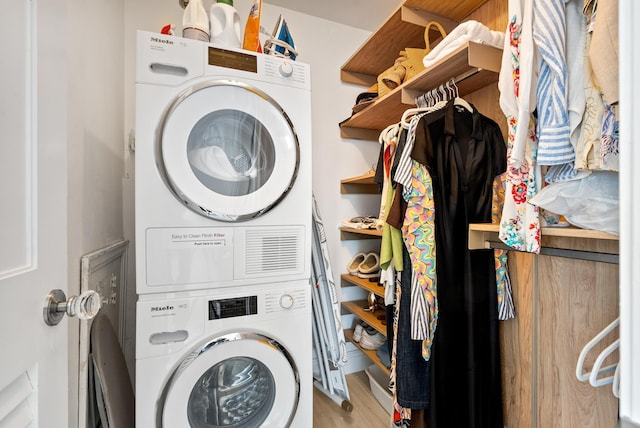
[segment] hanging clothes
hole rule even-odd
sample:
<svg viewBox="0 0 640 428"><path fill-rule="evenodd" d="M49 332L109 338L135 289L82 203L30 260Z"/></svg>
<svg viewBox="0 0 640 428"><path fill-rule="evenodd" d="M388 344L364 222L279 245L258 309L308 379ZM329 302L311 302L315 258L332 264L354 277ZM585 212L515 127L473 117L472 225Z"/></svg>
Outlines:
<svg viewBox="0 0 640 428"><path fill-rule="evenodd" d="M542 181L541 170L536 160L538 145L535 128L536 124L533 114L535 107L535 92L536 82L534 72L534 51L532 30L533 12L532 0L508 0L509 20L498 86L500 91L500 104L508 122L508 169L505 186L505 198L499 231L499 239L510 247L520 251L539 253L541 234L538 207L527 202L537 193Z"/></svg>
<svg viewBox="0 0 640 428"><path fill-rule="evenodd" d="M438 292L438 326L431 352L431 404L428 409L428 427L433 428L466 427L471 428L503 428L500 354L499 347L497 295L494 256L491 250L468 250L468 224L474 222L491 222L492 188L495 177L506 170L506 149L500 129L494 121L478 113L474 106L470 112L451 101L444 108L428 115L429 120L421 120L417 127L412 157L417 162L426 166L432 179L435 210Z"/></svg>

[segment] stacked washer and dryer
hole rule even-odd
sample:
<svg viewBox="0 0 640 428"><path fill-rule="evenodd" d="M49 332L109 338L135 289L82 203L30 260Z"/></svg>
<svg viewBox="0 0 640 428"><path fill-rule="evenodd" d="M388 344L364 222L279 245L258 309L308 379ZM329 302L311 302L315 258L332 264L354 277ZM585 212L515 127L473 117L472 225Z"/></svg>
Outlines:
<svg viewBox="0 0 640 428"><path fill-rule="evenodd" d="M143 428L276 427L308 427L312 425L312 362L310 269L311 249L311 125L310 74L308 65L278 57L225 48L193 40L141 31L137 34L135 199L137 308L136 333L136 426Z"/></svg>

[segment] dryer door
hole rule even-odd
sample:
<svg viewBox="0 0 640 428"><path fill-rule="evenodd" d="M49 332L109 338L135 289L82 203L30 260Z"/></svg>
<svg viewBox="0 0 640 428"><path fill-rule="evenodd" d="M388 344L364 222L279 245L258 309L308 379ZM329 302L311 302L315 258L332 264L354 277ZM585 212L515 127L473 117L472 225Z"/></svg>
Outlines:
<svg viewBox="0 0 640 428"><path fill-rule="evenodd" d="M217 338L186 357L167 384L164 393L164 405L160 409L162 420L161 426L166 428L183 427L202 428L227 427L248 428L289 426L297 408L299 397L299 377L296 366L285 348L274 340L263 335L251 333L234 333Z"/></svg>
<svg viewBox="0 0 640 428"><path fill-rule="evenodd" d="M257 217L275 206L287 193L293 185L297 175L299 160L299 146L296 134L290 119L280 106L268 95L246 84L228 81L210 81L189 88L176 97L165 113L157 133L156 154L160 171L166 183L177 198L198 214L223 221L242 221Z"/></svg>

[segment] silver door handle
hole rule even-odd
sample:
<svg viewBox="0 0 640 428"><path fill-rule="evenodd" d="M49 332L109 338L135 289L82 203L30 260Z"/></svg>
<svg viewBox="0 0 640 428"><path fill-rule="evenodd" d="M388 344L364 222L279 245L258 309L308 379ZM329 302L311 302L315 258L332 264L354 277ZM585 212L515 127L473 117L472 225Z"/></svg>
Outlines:
<svg viewBox="0 0 640 428"><path fill-rule="evenodd" d="M60 323L65 314L69 316L78 316L79 319L92 319L97 315L101 307L101 298L99 293L94 290L89 290L84 292L77 296L71 296L68 301L64 292L58 288L50 291L46 298L43 310L43 315L45 323L50 326L54 326Z"/></svg>

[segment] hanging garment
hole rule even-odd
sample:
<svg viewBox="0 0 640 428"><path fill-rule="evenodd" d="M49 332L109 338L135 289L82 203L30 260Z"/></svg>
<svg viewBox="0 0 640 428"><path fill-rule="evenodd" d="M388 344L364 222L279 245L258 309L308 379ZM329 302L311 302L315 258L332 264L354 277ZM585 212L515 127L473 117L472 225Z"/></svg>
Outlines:
<svg viewBox="0 0 640 428"><path fill-rule="evenodd" d="M433 184L435 210L438 292L438 326L431 352L431 404L428 410L428 428L503 428L500 353L499 346L496 274L492 250L468 250L468 226L471 222L491 222L492 189L494 178L506 170L506 149L500 129L494 121L478 113L474 107L472 113L450 103L443 110L430 114L440 116L437 120L421 121L417 127L412 158L428 168Z"/></svg>
<svg viewBox="0 0 640 428"><path fill-rule="evenodd" d="M534 3L533 36L535 45L540 56L539 75L536 90L538 120L538 162L542 165L556 165L571 162L575 159L574 150L570 143L570 128L567 104L567 68L565 51L566 31L565 0L538 0Z"/></svg>
<svg viewBox="0 0 640 428"><path fill-rule="evenodd" d="M430 356L430 351L437 325L438 310L437 295L437 284L435 270L434 213L431 180L426 168L412 161L411 154L414 144L416 128L422 117L432 117L433 112L438 111L447 104L442 102L431 108L427 108L412 118L408 127L406 140L399 160L394 178L403 191L403 197L406 203L405 215L402 228L402 235L412 261L411 296L411 339L423 341L422 355L427 361Z"/></svg>
<svg viewBox="0 0 640 428"><path fill-rule="evenodd" d="M393 342L392 347L391 379L390 383L394 401L394 408L393 419L394 427L408 427L413 414L412 410L425 409L429 406L431 394L430 381L431 372L430 363L421 357L422 341L410 339L411 312L412 264L407 248L403 251L403 270L396 288L396 302L394 310Z"/></svg>
<svg viewBox="0 0 640 428"><path fill-rule="evenodd" d="M563 3L566 23L566 44L565 48L566 56L567 81L566 90L566 105L570 134L569 141L575 153L577 153L581 144L581 125L586 106L585 93L583 89L585 80L585 71L584 64L585 60L584 49L585 43L586 23L582 11L583 3L578 0L568 0ZM590 175L590 171L579 170L575 165L575 155L574 160L563 164L552 165L545 174L545 183L553 183L561 181L578 180ZM549 213L545 213L544 219L549 218ZM556 219L552 224L558 224Z"/></svg>
<svg viewBox="0 0 640 428"><path fill-rule="evenodd" d="M506 250L498 249L494 249L494 254L496 274L496 279L498 302L498 311L500 320L507 320L515 317L515 311L513 301L509 275L507 266L508 254ZM499 175L494 181L493 186L493 193L491 213L492 213L492 223L499 223L502 208L504 204L506 173Z"/></svg>
<svg viewBox="0 0 640 428"><path fill-rule="evenodd" d="M499 237L502 242L516 250L539 253L540 249L540 224L538 208L527 201L537 193L542 180L540 168L536 161L538 147L533 112L535 105L534 53L532 33L532 0L509 0L509 20L501 70L499 78L500 104L508 122L508 170L505 186L505 199L500 224Z"/></svg>

